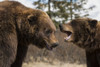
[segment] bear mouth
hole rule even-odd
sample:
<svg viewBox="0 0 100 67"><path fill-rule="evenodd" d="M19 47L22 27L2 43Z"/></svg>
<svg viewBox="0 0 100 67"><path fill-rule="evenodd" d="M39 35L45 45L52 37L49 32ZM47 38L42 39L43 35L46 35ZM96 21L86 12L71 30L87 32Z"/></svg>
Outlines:
<svg viewBox="0 0 100 67"><path fill-rule="evenodd" d="M54 50L52 49L58 46L53 44L52 45L51 47L47 42L46 44L46 48L49 50Z"/></svg>
<svg viewBox="0 0 100 67"><path fill-rule="evenodd" d="M51 46L50 45L47 41L46 43L46 47L48 50L52 50L54 48Z"/></svg>
<svg viewBox="0 0 100 67"><path fill-rule="evenodd" d="M66 41L70 39L72 35L72 32L70 31L62 31L62 32L67 34L66 38L65 36L64 38Z"/></svg>
<svg viewBox="0 0 100 67"><path fill-rule="evenodd" d="M52 50L54 48L50 47L46 42L46 47L48 50Z"/></svg>

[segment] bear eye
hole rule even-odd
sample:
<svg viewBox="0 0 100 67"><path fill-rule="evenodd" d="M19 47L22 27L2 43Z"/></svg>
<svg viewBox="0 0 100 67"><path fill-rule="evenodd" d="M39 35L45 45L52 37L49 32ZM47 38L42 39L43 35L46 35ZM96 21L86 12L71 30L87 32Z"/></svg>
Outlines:
<svg viewBox="0 0 100 67"><path fill-rule="evenodd" d="M49 34L53 32L50 30L46 30L46 34Z"/></svg>

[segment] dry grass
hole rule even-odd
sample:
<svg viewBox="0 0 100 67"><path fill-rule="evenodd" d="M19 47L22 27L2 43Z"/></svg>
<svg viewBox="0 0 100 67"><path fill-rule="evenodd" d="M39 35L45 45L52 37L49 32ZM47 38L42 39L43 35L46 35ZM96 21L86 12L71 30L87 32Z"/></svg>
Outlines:
<svg viewBox="0 0 100 67"><path fill-rule="evenodd" d="M51 65L53 64L50 64L42 62L38 62L32 63L33 62L26 64L28 63L25 63L23 65L23 67L87 67L85 66L87 65L83 64L80 65L76 63L72 64L70 63L58 64L60 63L55 64Z"/></svg>

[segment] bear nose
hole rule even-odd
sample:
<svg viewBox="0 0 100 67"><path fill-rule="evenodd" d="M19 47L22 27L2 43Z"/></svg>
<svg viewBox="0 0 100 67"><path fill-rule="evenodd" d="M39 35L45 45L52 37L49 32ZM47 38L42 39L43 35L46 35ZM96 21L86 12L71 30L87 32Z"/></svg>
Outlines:
<svg viewBox="0 0 100 67"><path fill-rule="evenodd" d="M54 48L58 46L60 44L58 42L51 45L53 46L50 47Z"/></svg>

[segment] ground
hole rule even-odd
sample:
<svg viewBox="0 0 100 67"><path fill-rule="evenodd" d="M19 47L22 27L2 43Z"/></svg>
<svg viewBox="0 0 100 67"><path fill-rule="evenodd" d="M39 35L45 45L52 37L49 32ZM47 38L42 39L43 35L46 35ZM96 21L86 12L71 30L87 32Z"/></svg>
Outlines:
<svg viewBox="0 0 100 67"><path fill-rule="evenodd" d="M67 63L59 64L61 63L52 64L41 62L32 62L28 63L24 63L23 66L24 67L86 67L86 65L84 64L79 64L75 63L71 64L72 63Z"/></svg>

